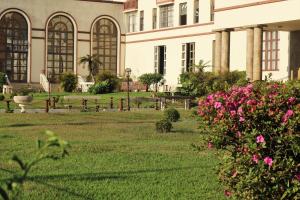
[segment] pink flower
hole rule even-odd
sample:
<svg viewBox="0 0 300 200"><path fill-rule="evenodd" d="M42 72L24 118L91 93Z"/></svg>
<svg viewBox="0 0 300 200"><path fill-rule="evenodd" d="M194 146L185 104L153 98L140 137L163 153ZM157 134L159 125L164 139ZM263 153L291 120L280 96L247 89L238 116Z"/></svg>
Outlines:
<svg viewBox="0 0 300 200"><path fill-rule="evenodd" d="M290 104L293 104L296 100L296 98L294 97L290 97L288 100L289 105Z"/></svg>
<svg viewBox="0 0 300 200"><path fill-rule="evenodd" d="M213 96L211 95L210 94L207 98L207 100L210 100L208 101L213 100Z"/></svg>
<svg viewBox="0 0 300 200"><path fill-rule="evenodd" d="M245 120L245 118L244 117L240 117L239 122L244 122Z"/></svg>
<svg viewBox="0 0 300 200"><path fill-rule="evenodd" d="M256 154L255 153L252 157L252 161L256 163L257 164L258 164L259 158L260 157Z"/></svg>
<svg viewBox="0 0 300 200"><path fill-rule="evenodd" d="M214 107L216 109L217 109L221 108L222 104L221 102L215 102Z"/></svg>
<svg viewBox="0 0 300 200"><path fill-rule="evenodd" d="M264 137L262 135L258 135L260 136L257 136L256 141L258 143L264 143L265 141Z"/></svg>
<svg viewBox="0 0 300 200"><path fill-rule="evenodd" d="M285 124L291 116L292 117L294 115L294 111L292 110L288 110L285 114L282 119L282 120Z"/></svg>
<svg viewBox="0 0 300 200"><path fill-rule="evenodd" d="M232 192L231 192L227 190L225 190L224 193L224 195L228 197L232 195Z"/></svg>
<svg viewBox="0 0 300 200"><path fill-rule="evenodd" d="M238 172L235 170L234 169L232 176L233 178L237 176Z"/></svg>
<svg viewBox="0 0 300 200"><path fill-rule="evenodd" d="M273 163L273 159L270 157L265 157L264 160L265 165L266 164L270 167L271 167Z"/></svg>
<svg viewBox="0 0 300 200"><path fill-rule="evenodd" d="M214 145L210 142L208 142L208 149L211 149L213 146Z"/></svg>
<svg viewBox="0 0 300 200"><path fill-rule="evenodd" d="M236 133L236 137L240 138L241 136L241 132L239 131Z"/></svg>
<svg viewBox="0 0 300 200"><path fill-rule="evenodd" d="M298 174L296 174L295 177L299 182L300 180L300 173Z"/></svg>
<svg viewBox="0 0 300 200"><path fill-rule="evenodd" d="M236 111L235 110L231 110L230 113L230 114L233 118L236 114Z"/></svg>

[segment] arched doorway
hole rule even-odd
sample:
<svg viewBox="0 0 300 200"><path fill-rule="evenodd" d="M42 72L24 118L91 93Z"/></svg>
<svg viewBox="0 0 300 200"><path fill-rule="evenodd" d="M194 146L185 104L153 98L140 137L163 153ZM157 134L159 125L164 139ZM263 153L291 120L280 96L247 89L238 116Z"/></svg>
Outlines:
<svg viewBox="0 0 300 200"><path fill-rule="evenodd" d="M99 73L105 72L109 72L116 75L118 74L118 65L119 38L119 31L117 26L115 22L109 18L105 17L102 17L95 21L92 28L92 47L91 51L92 55L96 55L101 63L101 65L99 69Z"/></svg>
<svg viewBox="0 0 300 200"><path fill-rule="evenodd" d="M73 24L71 20L67 16L61 15L56 15L49 20L47 27L47 75L48 79L54 82L58 81L61 74L68 72L74 73L74 69L75 51L75 29Z"/></svg>
<svg viewBox="0 0 300 200"><path fill-rule="evenodd" d="M29 25L25 17L21 13L13 11L9 11L0 17L0 71L7 74L8 77L11 82L28 82L29 48Z"/></svg>

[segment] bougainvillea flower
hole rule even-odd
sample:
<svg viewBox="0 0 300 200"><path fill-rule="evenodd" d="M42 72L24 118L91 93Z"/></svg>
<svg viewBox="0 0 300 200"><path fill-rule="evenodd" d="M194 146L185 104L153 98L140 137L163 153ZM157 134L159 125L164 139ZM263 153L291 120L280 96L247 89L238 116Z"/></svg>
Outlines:
<svg viewBox="0 0 300 200"><path fill-rule="evenodd" d="M255 153L252 157L252 161L256 163L257 164L258 164L259 158L260 157L256 154Z"/></svg>
<svg viewBox="0 0 300 200"><path fill-rule="evenodd" d="M273 163L273 159L270 157L265 157L264 160L265 165L266 164L270 167L271 167Z"/></svg>
<svg viewBox="0 0 300 200"><path fill-rule="evenodd" d="M213 146L214 145L210 142L208 142L208 149L211 149Z"/></svg>
<svg viewBox="0 0 300 200"><path fill-rule="evenodd" d="M221 108L222 104L221 102L215 102L214 107L216 109L217 109Z"/></svg>
<svg viewBox="0 0 300 200"><path fill-rule="evenodd" d="M244 122L245 120L245 118L244 117L240 117L239 122Z"/></svg>
<svg viewBox="0 0 300 200"><path fill-rule="evenodd" d="M224 193L224 195L228 197L232 195L232 192L231 192L227 190L225 190Z"/></svg>
<svg viewBox="0 0 300 200"><path fill-rule="evenodd" d="M295 176L298 181L300 181L300 174L296 174Z"/></svg>
<svg viewBox="0 0 300 200"><path fill-rule="evenodd" d="M282 119L282 120L285 124L291 116L292 117L294 115L294 111L292 110L288 110L285 114Z"/></svg>
<svg viewBox="0 0 300 200"><path fill-rule="evenodd" d="M257 136L256 141L258 143L264 143L265 141L264 137L262 135L258 135L260 136Z"/></svg>

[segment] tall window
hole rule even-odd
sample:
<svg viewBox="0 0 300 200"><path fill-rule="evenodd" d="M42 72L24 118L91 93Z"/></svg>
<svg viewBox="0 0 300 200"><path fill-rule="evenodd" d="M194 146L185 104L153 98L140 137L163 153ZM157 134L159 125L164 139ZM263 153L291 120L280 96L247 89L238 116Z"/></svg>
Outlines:
<svg viewBox="0 0 300 200"><path fill-rule="evenodd" d="M264 72L265 71L271 71L278 70L279 62L280 61L279 56L279 50L280 52L279 45L279 39L280 41L279 32L277 31L265 31L263 35L263 58L262 63Z"/></svg>
<svg viewBox="0 0 300 200"><path fill-rule="evenodd" d="M144 11L140 11L140 31L143 31L144 29Z"/></svg>
<svg viewBox="0 0 300 200"><path fill-rule="evenodd" d="M3 16L0 20L0 71L7 74L10 81L17 82L27 82L28 54L28 25L26 19L20 14L16 12L9 12Z"/></svg>
<svg viewBox="0 0 300 200"><path fill-rule="evenodd" d="M52 81L56 82L59 80L59 76L63 73L68 72L74 72L74 28L72 23L70 19L63 15L54 16L50 21L48 25L48 43L47 68L47 72L48 78Z"/></svg>
<svg viewBox="0 0 300 200"><path fill-rule="evenodd" d="M171 27L173 26L173 5L163 5L165 6L160 6L160 28Z"/></svg>
<svg viewBox="0 0 300 200"><path fill-rule="evenodd" d="M214 16L215 18L214 14L215 4L215 0L210 0L210 21L214 21Z"/></svg>
<svg viewBox="0 0 300 200"><path fill-rule="evenodd" d="M152 13L152 29L156 29L157 27L157 8L153 8Z"/></svg>
<svg viewBox="0 0 300 200"><path fill-rule="evenodd" d="M199 0L195 0L194 3L194 23L199 23Z"/></svg>
<svg viewBox="0 0 300 200"><path fill-rule="evenodd" d="M130 32L135 32L136 30L136 12L130 12L128 13L127 14L127 31Z"/></svg>
<svg viewBox="0 0 300 200"><path fill-rule="evenodd" d="M162 45L164 46L155 46L154 49L154 72L157 73L164 75L166 74L166 46Z"/></svg>
<svg viewBox="0 0 300 200"><path fill-rule="evenodd" d="M187 23L187 3L180 3L179 6L179 25L186 25Z"/></svg>
<svg viewBox="0 0 300 200"><path fill-rule="evenodd" d="M99 71L99 73L106 71L116 75L117 73L117 62L118 40L118 31L116 25L110 19L104 18L97 21L93 28L93 36L92 53L93 55L97 55L101 64Z"/></svg>
<svg viewBox="0 0 300 200"><path fill-rule="evenodd" d="M182 44L182 54L181 59L182 73L188 71L192 70L193 65L194 67L195 61L195 43L184 43L186 44Z"/></svg>

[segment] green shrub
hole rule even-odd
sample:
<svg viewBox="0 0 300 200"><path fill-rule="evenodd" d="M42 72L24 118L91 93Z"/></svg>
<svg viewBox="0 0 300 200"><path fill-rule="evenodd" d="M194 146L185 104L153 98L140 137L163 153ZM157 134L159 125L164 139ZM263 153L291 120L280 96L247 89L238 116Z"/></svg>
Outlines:
<svg viewBox="0 0 300 200"><path fill-rule="evenodd" d="M2 94L0 94L0 101L3 101L5 98L6 97Z"/></svg>
<svg viewBox="0 0 300 200"><path fill-rule="evenodd" d="M110 91L111 86L109 81L101 81L103 82L99 82L95 84L89 88L88 92L94 94L102 94L109 93Z"/></svg>
<svg viewBox="0 0 300 200"><path fill-rule="evenodd" d="M5 73L0 72L0 91L2 92L3 88L3 84L4 86L7 82L6 81Z"/></svg>
<svg viewBox="0 0 300 200"><path fill-rule="evenodd" d="M168 108L170 109L166 109L164 112L164 115L165 119L166 119L172 122L177 122L180 118L180 113L174 108Z"/></svg>
<svg viewBox="0 0 300 200"><path fill-rule="evenodd" d="M200 101L198 114L207 122L211 129L208 144L214 147L228 150L220 166L219 172L219 176L225 187L225 194L234 198L232 199L288 199L300 199L300 168L299 164L300 156L300 93L296 83L290 83L286 84L273 82L256 82L243 87L233 87L229 91L213 93Z"/></svg>
<svg viewBox="0 0 300 200"><path fill-rule="evenodd" d="M65 92L72 92L76 89L77 85L77 76L74 74L70 73L66 73L60 76L60 80L62 87L63 88Z"/></svg>
<svg viewBox="0 0 300 200"><path fill-rule="evenodd" d="M170 132L173 127L171 122L169 120L165 119L161 120L156 122L156 131L160 133L166 133Z"/></svg>
<svg viewBox="0 0 300 200"><path fill-rule="evenodd" d="M156 73L147 73L145 74L144 74L139 77L139 81L144 84L146 85L146 92L150 91L149 90L149 87L153 84L157 84L163 79L163 75Z"/></svg>
<svg viewBox="0 0 300 200"><path fill-rule="evenodd" d="M109 72L105 72L98 74L96 77L96 83L102 82L105 81L107 82L109 86L108 87L108 92L110 93L119 89L120 85L120 79L115 75Z"/></svg>
<svg viewBox="0 0 300 200"><path fill-rule="evenodd" d="M180 75L180 82L182 86L176 89L184 95L197 97L206 95L213 92L220 91L225 91L232 87L233 85L237 85L242 86L247 84L246 75L245 71L236 71L228 72L224 74L220 75L216 75L215 73L209 72L205 72L203 68L209 67L202 63L202 65L197 66L197 70L193 70L188 72L185 72Z"/></svg>

